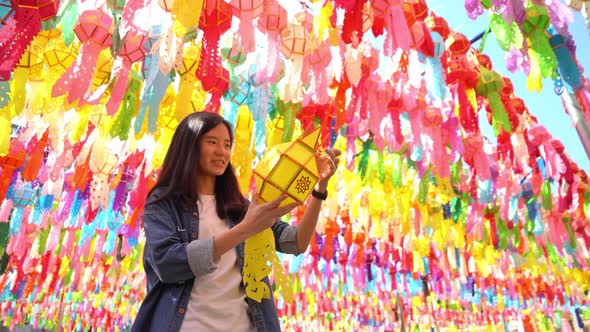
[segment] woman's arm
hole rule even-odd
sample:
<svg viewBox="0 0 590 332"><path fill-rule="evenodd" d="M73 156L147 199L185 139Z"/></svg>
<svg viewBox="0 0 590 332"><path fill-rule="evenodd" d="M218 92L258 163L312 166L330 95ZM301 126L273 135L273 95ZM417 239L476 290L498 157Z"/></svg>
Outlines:
<svg viewBox="0 0 590 332"><path fill-rule="evenodd" d="M305 252L315 231L322 205L322 201L312 195L309 201L305 212L300 222L297 226L296 238L297 248L299 253ZM334 174L337 168L339 161L339 157L341 153L339 150L326 150L326 155L316 156L316 163L318 168L319 180L315 187L315 190L321 193L326 192L328 183L330 179Z"/></svg>
<svg viewBox="0 0 590 332"><path fill-rule="evenodd" d="M321 209L322 204L322 200L312 196L310 199L305 212L301 220L297 225L297 233L296 237L297 249L300 254L306 251L308 246L315 231ZM325 192L325 188L316 187L318 192Z"/></svg>
<svg viewBox="0 0 590 332"><path fill-rule="evenodd" d="M160 280L165 283L177 283L194 278L195 276L189 264L188 251L188 244L181 239L179 233L176 228L173 215L160 205L147 207L142 219L146 238L146 244L144 249L147 263L150 265ZM195 240L192 246L194 250L206 252L207 247L212 247L212 242L208 243L206 240Z"/></svg>

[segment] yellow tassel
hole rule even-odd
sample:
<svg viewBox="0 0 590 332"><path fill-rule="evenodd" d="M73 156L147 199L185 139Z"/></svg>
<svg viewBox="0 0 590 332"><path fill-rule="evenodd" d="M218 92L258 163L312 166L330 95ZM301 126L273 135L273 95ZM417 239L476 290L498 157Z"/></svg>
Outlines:
<svg viewBox="0 0 590 332"><path fill-rule="evenodd" d="M528 91L534 91L540 93L542 89L542 75L539 63L538 54L531 49L530 47L528 52L530 60L530 70L529 74L527 78L527 83L526 83Z"/></svg>
<svg viewBox="0 0 590 332"><path fill-rule="evenodd" d="M184 35L188 29L197 25L199 21L203 5L203 0L190 1L188 0L175 0L171 10L173 16L180 25L175 24L175 33L179 36Z"/></svg>

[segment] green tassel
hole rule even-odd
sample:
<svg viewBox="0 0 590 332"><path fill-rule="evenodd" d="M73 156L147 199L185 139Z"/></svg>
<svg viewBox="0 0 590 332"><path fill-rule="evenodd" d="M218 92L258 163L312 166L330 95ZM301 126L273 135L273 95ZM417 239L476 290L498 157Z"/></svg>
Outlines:
<svg viewBox="0 0 590 332"><path fill-rule="evenodd" d="M490 18L490 23L491 29L499 45L503 50L508 51L512 43L512 30L511 26L506 23L503 18L501 14L492 14Z"/></svg>
<svg viewBox="0 0 590 332"><path fill-rule="evenodd" d="M76 0L70 0L66 6L67 6L62 15L60 21L61 26L62 30L62 39L68 47L73 41L75 37L74 29L73 29L78 17L78 5Z"/></svg>
<svg viewBox="0 0 590 332"><path fill-rule="evenodd" d="M552 202L551 189L550 180L545 180L542 186L542 204L544 209L548 211L552 211Z"/></svg>
<svg viewBox="0 0 590 332"><path fill-rule="evenodd" d="M43 229L40 234L39 239L39 243L38 254L42 256L45 251L46 245L49 233L52 226L51 227L51 223L49 226L48 224L48 228Z"/></svg>
<svg viewBox="0 0 590 332"><path fill-rule="evenodd" d="M400 153L393 153L392 156L392 178L393 186L396 188L400 188L402 185L402 157Z"/></svg>
<svg viewBox="0 0 590 332"><path fill-rule="evenodd" d="M383 152L379 152L378 155L378 161L377 165L375 165L377 168L379 181L383 184L385 181L386 174L385 171L385 167L383 166L384 162L384 156Z"/></svg>
<svg viewBox="0 0 590 332"><path fill-rule="evenodd" d="M7 244L9 237L10 223L8 222L1 222L0 225L0 254L4 254Z"/></svg>
<svg viewBox="0 0 590 332"><path fill-rule="evenodd" d="M0 259L0 275L3 275L5 272L6 271L10 256L11 255L6 254L6 252L3 252L2 256Z"/></svg>
<svg viewBox="0 0 590 332"><path fill-rule="evenodd" d="M419 186L418 199L419 203L425 205L427 202L427 197L429 189L430 179L429 175L431 171L426 171L420 181Z"/></svg>
<svg viewBox="0 0 590 332"><path fill-rule="evenodd" d="M363 143L362 150L359 154L360 155L358 167L358 170L362 180L364 181L367 173L369 161L370 146L371 142L372 141L368 140L367 141Z"/></svg>
<svg viewBox="0 0 590 332"><path fill-rule="evenodd" d="M569 243L571 248L575 250L577 246L576 237L572 229L571 224L571 218L569 217L565 217L561 219L563 221L570 239Z"/></svg>
<svg viewBox="0 0 590 332"><path fill-rule="evenodd" d="M502 220L497 220L496 227L497 227L498 237L498 248L502 249L503 250L507 249L508 245L508 229L506 221Z"/></svg>
<svg viewBox="0 0 590 332"><path fill-rule="evenodd" d="M492 109L492 123L496 137L500 132L500 128L507 132L511 134L511 126L509 118L507 114L504 106L498 94L496 93L489 93L488 97L490 105Z"/></svg>

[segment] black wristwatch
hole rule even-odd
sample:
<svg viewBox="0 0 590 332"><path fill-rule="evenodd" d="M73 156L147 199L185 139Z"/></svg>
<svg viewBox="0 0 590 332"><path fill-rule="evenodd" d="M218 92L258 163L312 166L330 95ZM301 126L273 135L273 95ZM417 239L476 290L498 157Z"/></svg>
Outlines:
<svg viewBox="0 0 590 332"><path fill-rule="evenodd" d="M313 189L311 193L312 196L320 200L326 200L328 195L328 191L326 189L324 192L320 192L314 189Z"/></svg>

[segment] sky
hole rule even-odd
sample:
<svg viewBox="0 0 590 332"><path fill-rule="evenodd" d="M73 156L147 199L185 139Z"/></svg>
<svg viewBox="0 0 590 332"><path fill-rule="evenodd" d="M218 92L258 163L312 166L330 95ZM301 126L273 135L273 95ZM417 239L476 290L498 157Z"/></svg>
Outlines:
<svg viewBox="0 0 590 332"><path fill-rule="evenodd" d="M590 175L590 162L569 116L562 105L561 97L554 92L552 80L543 80L543 90L539 93L528 91L526 87L526 75L522 72L511 73L506 69L505 54L490 32L485 43L483 53L489 56L493 65L493 69L510 79L514 86L515 95L523 99L529 110L548 131L564 145L566 152L576 164ZM463 0L426 0L429 7L436 14L443 17L448 23L450 28L463 34L469 39L474 38L487 28L489 20L487 11L476 20L471 20L467 15ZM578 60L585 69L586 78L590 72L590 31L582 14L574 11L574 22L570 24L569 29L577 46L576 55ZM492 130L485 119L485 112L481 112L480 126L484 135L490 139L495 140ZM479 41L473 45L479 47Z"/></svg>

